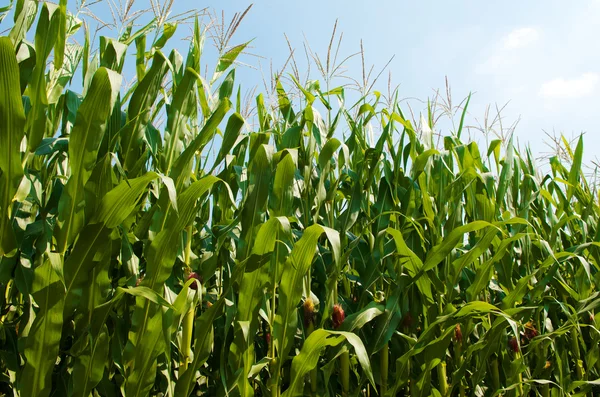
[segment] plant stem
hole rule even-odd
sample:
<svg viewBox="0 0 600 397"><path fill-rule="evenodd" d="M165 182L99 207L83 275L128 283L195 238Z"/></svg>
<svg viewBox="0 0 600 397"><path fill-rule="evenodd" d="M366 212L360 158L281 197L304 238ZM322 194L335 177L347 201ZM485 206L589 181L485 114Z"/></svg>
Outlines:
<svg viewBox="0 0 600 397"><path fill-rule="evenodd" d="M577 334L573 329L570 334L571 334L571 338L572 352L574 356L576 369L577 379L582 380L584 376L583 363L580 356L580 349Z"/></svg>
<svg viewBox="0 0 600 397"><path fill-rule="evenodd" d="M380 396L384 396L387 391L388 376L389 358L389 343L385 343L380 353Z"/></svg>
<svg viewBox="0 0 600 397"><path fill-rule="evenodd" d="M314 369L310 371L310 381L311 395L314 397L318 396L317 395L317 368L314 368ZM312 320L310 322L307 328L306 335L307 338L311 335L315 328L315 327Z"/></svg>
<svg viewBox="0 0 600 397"><path fill-rule="evenodd" d="M183 322L181 349L180 348L181 354L180 367L181 369L180 374L187 370L189 360L191 356L191 347L193 330L195 315L195 308L193 304L192 306L185 315ZM192 232L192 226L188 226L186 229L187 239L184 254L184 259L186 266L185 272L186 276L190 273L191 252ZM201 296L201 286L198 290Z"/></svg>
<svg viewBox="0 0 600 397"><path fill-rule="evenodd" d="M441 395L445 397L448 393L448 385L447 380L446 365L447 365L445 361L442 361L437 367L439 386Z"/></svg>
<svg viewBox="0 0 600 397"><path fill-rule="evenodd" d="M524 395L523 382L522 372L518 372L518 385L516 390L517 394L517 396L522 396ZM521 359L522 359L522 355L520 351L519 351L515 353L515 361Z"/></svg>
<svg viewBox="0 0 600 397"><path fill-rule="evenodd" d="M542 386L541 395L544 397L550 397L550 391L549 384L545 384L543 385Z"/></svg>
<svg viewBox="0 0 600 397"><path fill-rule="evenodd" d="M347 350L341 354L340 359L340 372L342 387L342 397L349 397L349 386L350 364L349 353Z"/></svg>
<svg viewBox="0 0 600 397"><path fill-rule="evenodd" d="M495 390L499 390L500 388L500 378L499 374L498 361L497 357L492 358L491 367L493 385L493 389Z"/></svg>
<svg viewBox="0 0 600 397"><path fill-rule="evenodd" d="M183 322L182 339L182 352L181 363L180 365L181 369L180 374L187 370L189 360L191 356L191 348L193 325L194 325L195 309L193 306L185 315Z"/></svg>
<svg viewBox="0 0 600 397"><path fill-rule="evenodd" d="M457 341L454 352L455 354L455 361L457 365L457 370L462 366L463 362L462 352L462 348L463 346L462 341ZM460 397L465 397L466 395L465 386L462 379L459 382L459 393Z"/></svg>

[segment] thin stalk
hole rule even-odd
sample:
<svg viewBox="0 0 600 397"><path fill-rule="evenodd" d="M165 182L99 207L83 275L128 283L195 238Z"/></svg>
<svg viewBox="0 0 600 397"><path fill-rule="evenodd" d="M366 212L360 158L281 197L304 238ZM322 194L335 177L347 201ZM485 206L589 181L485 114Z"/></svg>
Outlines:
<svg viewBox="0 0 600 397"><path fill-rule="evenodd" d="M347 350L341 354L340 359L340 374L342 386L342 397L348 397L350 388L349 386L350 370L350 364L349 353Z"/></svg>
<svg viewBox="0 0 600 397"><path fill-rule="evenodd" d="M386 394L387 390L388 378L389 356L389 345L387 342L383 347L380 353L380 395L383 396Z"/></svg>
<svg viewBox="0 0 600 397"><path fill-rule="evenodd" d="M314 397L318 396L317 395L317 368L312 369L309 374L310 379L310 383L311 395ZM314 330L315 328L313 321L310 321L306 331L306 337L308 338Z"/></svg>
<svg viewBox="0 0 600 397"><path fill-rule="evenodd" d="M549 384L545 384L541 386L543 387L542 388L541 393L542 397L550 397L550 389Z"/></svg>
<svg viewBox="0 0 600 397"><path fill-rule="evenodd" d="M193 328L194 323L195 311L195 307L192 307L185 315L183 322L182 339L182 353L180 365L180 374L187 370L191 355L191 348Z"/></svg>
<svg viewBox="0 0 600 397"><path fill-rule="evenodd" d="M269 341L269 356L271 359L271 365L270 363L272 373L271 382L272 382L271 391L273 397L279 397L280 393L279 382L279 374L274 373L278 365L276 355L275 344L273 339L272 328L275 320L276 306L276 295L277 291L278 269L279 244L276 244L275 249L275 253L273 261L272 279L272 289L270 317L270 329L271 337ZM279 238L279 232L276 233L277 241Z"/></svg>
<svg viewBox="0 0 600 397"><path fill-rule="evenodd" d="M7 283L5 291L5 303L10 304L11 299L10 299L13 286L14 282L12 278L7 282ZM9 311L0 317L0 324L4 323L7 317L12 311L9 310Z"/></svg>
<svg viewBox="0 0 600 397"><path fill-rule="evenodd" d="M518 377L518 385L516 390L517 396L524 396L523 381L522 372L519 372ZM522 358L522 355L520 351L519 351L515 353L515 360L518 360Z"/></svg>
<svg viewBox="0 0 600 397"><path fill-rule="evenodd" d="M182 351L180 363L181 373L187 370L191 355L191 347L195 313L195 306L192 306L185 315L183 320L182 339L180 351ZM191 225L186 228L186 234L187 236L184 254L184 259L186 266L186 279L190 272L192 232L192 227ZM198 290L201 295L201 287Z"/></svg>
<svg viewBox="0 0 600 397"><path fill-rule="evenodd" d="M437 371L439 383L440 391L441 395L445 397L448 393L448 387L447 378L446 365L447 365L445 361L442 361L437 367Z"/></svg>
<svg viewBox="0 0 600 397"><path fill-rule="evenodd" d="M350 365L349 354L348 349L341 354L340 359L340 376L342 387L342 396L345 397L349 396L349 385ZM338 302L338 286L336 282L334 285L334 289L333 293L334 297L334 302Z"/></svg>
<svg viewBox="0 0 600 397"><path fill-rule="evenodd" d="M457 365L457 369L458 369L462 366L463 362L462 351L462 341L460 341L456 343L454 352L455 354L455 361ZM465 387L462 378L459 382L459 393L460 397L464 397L466 396Z"/></svg>
<svg viewBox="0 0 600 397"><path fill-rule="evenodd" d="M500 388L500 378L499 374L498 361L497 357L494 357L491 362L491 370L492 376L493 390L499 390Z"/></svg>
<svg viewBox="0 0 600 397"><path fill-rule="evenodd" d="M582 380L584 376L583 361L581 360L581 356L578 338L577 336L577 332L571 331L571 338L572 352L574 356L576 369L577 379Z"/></svg>
<svg viewBox="0 0 600 397"><path fill-rule="evenodd" d="M578 380L582 380L584 376L583 363L581 359L581 354L576 330L572 330L570 333L571 345L572 353L574 358L577 378ZM567 296L563 294L563 301L567 302Z"/></svg>

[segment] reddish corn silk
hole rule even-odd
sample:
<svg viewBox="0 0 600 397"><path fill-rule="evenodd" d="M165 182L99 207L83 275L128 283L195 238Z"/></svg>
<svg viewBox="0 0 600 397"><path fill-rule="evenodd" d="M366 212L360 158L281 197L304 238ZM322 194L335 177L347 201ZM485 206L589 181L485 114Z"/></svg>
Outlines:
<svg viewBox="0 0 600 397"><path fill-rule="evenodd" d="M405 328L410 328L413 324L413 318L410 312L408 312L403 316L402 321L402 326Z"/></svg>
<svg viewBox="0 0 600 397"><path fill-rule="evenodd" d="M462 343L463 337L462 331L460 325L461 324L457 324L454 331L454 340L458 343Z"/></svg>
<svg viewBox="0 0 600 397"><path fill-rule="evenodd" d="M136 281L136 282L135 286L138 287L140 285L144 278L144 275L140 276Z"/></svg>
<svg viewBox="0 0 600 397"><path fill-rule="evenodd" d="M203 282L202 278L198 273L194 272L190 272L186 280L186 281L192 279L192 278L198 281L199 282L197 283L195 282L190 285L190 288L193 290L197 290L198 286L198 283L201 283Z"/></svg>
<svg viewBox="0 0 600 397"><path fill-rule="evenodd" d="M265 336L266 343L269 345L271 344L271 335L270 333L266 333Z"/></svg>
<svg viewBox="0 0 600 397"><path fill-rule="evenodd" d="M525 330L524 335L527 340L530 340L538 336L538 332L534 325L532 321L530 321L525 324Z"/></svg>
<svg viewBox="0 0 600 397"><path fill-rule="evenodd" d="M345 313L343 309L340 304L335 304L333 308L333 311L331 317L334 329L338 329L342 324L345 318Z"/></svg>
<svg viewBox="0 0 600 397"><path fill-rule="evenodd" d="M518 353L519 351L519 346L518 341L515 337L511 337L509 340L508 344L510 349L515 353Z"/></svg>
<svg viewBox="0 0 600 397"><path fill-rule="evenodd" d="M315 311L314 310L315 308L313 300L309 297L304 301L303 305L304 325L308 328L311 323L314 324Z"/></svg>

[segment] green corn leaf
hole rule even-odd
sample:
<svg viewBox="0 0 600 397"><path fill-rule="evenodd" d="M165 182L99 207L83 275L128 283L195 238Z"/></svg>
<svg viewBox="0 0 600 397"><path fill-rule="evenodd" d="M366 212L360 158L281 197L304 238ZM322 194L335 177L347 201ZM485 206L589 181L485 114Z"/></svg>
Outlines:
<svg viewBox="0 0 600 397"><path fill-rule="evenodd" d="M169 175L175 182L176 190L180 190L184 183L189 177L190 172L189 168L192 161L197 152L202 150L214 135L218 126L225 116L231 106L231 102L227 99L219 102L217 107L205 124L197 136L192 140L181 154L175 161Z"/></svg>
<svg viewBox="0 0 600 397"><path fill-rule="evenodd" d="M360 310L360 311L346 317L340 328L343 331L349 332L353 332L362 328L366 324L370 322L374 319L383 314L385 310L385 306L381 305L376 302L370 302L369 304Z"/></svg>
<svg viewBox="0 0 600 397"><path fill-rule="evenodd" d="M106 362L109 356L110 339L107 326L103 325L99 334L95 337L90 337L88 351L74 358L73 371L71 378L71 388L73 396L87 397L92 393L92 389L100 382L104 374Z"/></svg>
<svg viewBox="0 0 600 397"><path fill-rule="evenodd" d="M502 203L511 179L512 179L513 175L513 166L514 168L513 159L514 155L513 142L513 137L512 135L506 148L506 154L504 162L500 176L496 193L496 203L497 207L500 207Z"/></svg>
<svg viewBox="0 0 600 397"><path fill-rule="evenodd" d="M105 247L111 230L119 225L129 216L136 206L140 196L144 193L148 184L158 176L153 173L149 173L142 177L123 182L106 194L102 201L94 221L83 229L81 235L71 253L65 261L63 274L67 297L66 316L71 315L78 301L72 296L76 290L87 284L91 271L99 264L95 259L97 253Z"/></svg>
<svg viewBox="0 0 600 397"><path fill-rule="evenodd" d="M62 68L65 56L65 51L67 35L67 0L60 0L58 12L59 12L58 19L58 30L57 39L54 48L54 68L57 70Z"/></svg>
<svg viewBox="0 0 600 397"><path fill-rule="evenodd" d="M229 117L223 138L223 140L214 164L213 167L213 171L222 162L233 147L240 139L240 132L245 122L243 118L240 114L236 112Z"/></svg>
<svg viewBox="0 0 600 397"><path fill-rule="evenodd" d="M579 178L581 170L583 155L583 138L584 137L580 136L575 152L573 156L573 161L569 175L568 181L569 185L567 193L567 200L570 201L575 191L580 184Z"/></svg>
<svg viewBox="0 0 600 397"><path fill-rule="evenodd" d="M235 46L222 55L220 57L216 68L211 79L210 84L214 84L229 67L234 63L237 58L250 43L250 41L245 43Z"/></svg>
<svg viewBox="0 0 600 397"><path fill-rule="evenodd" d="M17 2L17 6L15 7L14 20L14 24L9 34L9 37L14 44L15 49L22 41L34 22L38 9L38 2L33 0L22 0Z"/></svg>
<svg viewBox="0 0 600 397"><path fill-rule="evenodd" d="M148 248L145 256L149 259L146 268L146 276L141 285L160 294L164 283L172 270L177 254L181 231L192 222L197 212L196 201L212 188L214 184L220 180L213 176L207 176L194 183L178 196L178 213L170 216L166 221L164 228L154 239ZM129 340L125 355L129 363L127 371L127 382L126 390L134 395L144 395L153 383L155 376L154 368L164 340L161 336L162 326L155 325L162 321L162 314L156 304L152 305L148 299L138 299L132 318L133 324L129 334ZM161 338L161 342L156 340Z"/></svg>
<svg viewBox="0 0 600 397"><path fill-rule="evenodd" d="M126 127L121 131L121 160L124 167L127 170L133 169L136 161L141 156L143 139L146 129L151 120L152 108L155 103L165 75L168 70L166 66L167 59L160 51L156 51L153 58L152 65L135 89L129 102Z"/></svg>
<svg viewBox="0 0 600 397"><path fill-rule="evenodd" d="M32 107L30 115L27 120L28 150L31 153L35 151L46 134L47 128L47 121L46 112L48 105L47 89L45 75L46 63L51 51L55 44L57 37L60 21L60 15L59 6L51 3L43 3L35 34L35 43L36 63L28 89L32 103Z"/></svg>
<svg viewBox="0 0 600 397"><path fill-rule="evenodd" d="M183 127L187 120L191 115L187 106L187 102L191 100L195 100L195 96L193 88L195 83L200 77L196 71L191 68L187 68L180 83L178 85L173 97L173 101L171 105L168 109L167 122L167 131L169 134L169 140L166 149L166 156L164 169L166 174L170 174L169 173L174 160L179 143L183 135Z"/></svg>
<svg viewBox="0 0 600 397"><path fill-rule="evenodd" d="M195 384L195 374L199 367L205 363L213 349L214 331L214 325L215 320L221 313L225 304L224 297L216 302L199 317L196 323L195 329L194 354L194 359L186 371L182 374L176 384L175 391L175 395L188 397L192 392Z"/></svg>
<svg viewBox="0 0 600 397"><path fill-rule="evenodd" d="M424 296L429 302L433 302L433 297L431 287L431 283L428 277L422 276L424 272L424 265L420 258L407 246L401 232L394 229L388 228L386 232L392 236L396 245L396 249L400 258L401 263L405 268L410 276L414 278L419 289Z"/></svg>
<svg viewBox="0 0 600 397"><path fill-rule="evenodd" d="M465 118L470 101L472 93L469 93L461 115L460 122L457 132L457 139L460 140L461 134L463 129L464 123Z"/></svg>
<svg viewBox="0 0 600 397"><path fill-rule="evenodd" d="M300 353L292 360L291 379L289 387L282 395L282 397L303 395L303 387L305 375L312 370L316 366L322 350L326 347L331 346L336 346L346 340L354 347L357 358L365 374L373 387L376 387L367 353L361 340L357 335L349 332L343 332L329 331L322 329L317 329L306 339Z"/></svg>
<svg viewBox="0 0 600 397"><path fill-rule="evenodd" d="M65 294L64 286L52 265L52 261L60 260L58 254L53 253L45 256L43 263L34 272L34 278L32 288L32 294L39 308L26 340L24 354L26 361L19 384L20 392L24 395L35 397L44 396L50 396L52 388L52 373L59 351L59 346L63 324L63 309Z"/></svg>
<svg viewBox="0 0 600 397"><path fill-rule="evenodd" d="M0 168L1 172L0 179L0 236L0 257L16 248L15 238L10 223L12 202L21 182L24 171L21 163L20 146L24 134L25 116L20 94L19 79L19 69L15 55L14 48L10 39L6 37L0 37Z"/></svg>
<svg viewBox="0 0 600 397"><path fill-rule="evenodd" d="M162 332L162 326L163 316L161 311L151 310L144 326L144 336L137 345L131 346L130 349L134 349L135 353L133 361L128 361L125 370L125 395L139 397L148 395L153 385L156 376L157 358L160 353L166 348Z"/></svg>
<svg viewBox="0 0 600 397"><path fill-rule="evenodd" d="M90 222L91 224L98 223L102 223L108 228L114 228L121 224L131 213L138 204L139 199L144 194L149 183L159 177L155 172L150 172L142 176L122 182L105 195L101 202L98 210Z"/></svg>
<svg viewBox="0 0 600 397"><path fill-rule="evenodd" d="M484 221L475 221L459 227L455 229L444 239L442 243L434 247L428 254L422 271L427 271L432 269L438 265L456 246L463 238L465 233L468 233L480 230L486 227L492 227L496 228L496 226Z"/></svg>
<svg viewBox="0 0 600 397"><path fill-rule="evenodd" d="M246 333L238 332L231 348L231 355L240 366L239 361L243 358L243 378L247 379L254 363L253 349L246 347L248 341L242 340L244 335L255 335L259 322L258 314L264 299L264 291L269 281L269 267L265 261L261 262L256 261L261 264L251 271L246 270L241 282L239 293L236 320L247 324ZM284 217L270 219L260 227L256 237L256 242L251 250L253 255L249 259L250 264L255 257L262 257L274 251L280 231L290 236L291 228L288 219ZM244 384L241 388L246 389L248 385Z"/></svg>
<svg viewBox="0 0 600 397"><path fill-rule="evenodd" d="M291 216L292 212L294 195L294 180L297 168L298 158L298 154L296 150L287 149L281 156L276 168L273 184L272 193L270 197L270 210L274 216Z"/></svg>
<svg viewBox="0 0 600 397"><path fill-rule="evenodd" d="M84 188L96 164L98 150L105 130L106 124L114 105L121 81L120 75L101 66L96 72L87 94L77 112L77 118L69 139L69 153L71 169L71 175L59 204L59 218L56 235L58 250L63 253L73 241L85 223L84 210L80 203L84 200Z"/></svg>
<svg viewBox="0 0 600 397"><path fill-rule="evenodd" d="M302 294L302 279L310 267L315 254L316 244L319 237L327 230L322 226L315 224L307 228L304 232L302 237L294 246L285 266L281 277L280 292L280 303L275 317L275 321L272 336L278 345L279 357L286 357L290 349L294 331L297 321L296 306L300 301ZM282 366L283 359L279 361L279 366ZM338 234L332 230L331 234Z"/></svg>

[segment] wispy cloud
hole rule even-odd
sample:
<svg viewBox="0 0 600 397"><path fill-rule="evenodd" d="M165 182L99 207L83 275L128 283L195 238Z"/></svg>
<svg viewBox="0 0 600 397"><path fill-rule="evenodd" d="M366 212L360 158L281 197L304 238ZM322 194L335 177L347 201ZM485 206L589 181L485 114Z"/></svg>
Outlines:
<svg viewBox="0 0 600 397"><path fill-rule="evenodd" d="M569 79L559 78L543 83L540 90L540 95L545 98L560 99L566 99L583 97L592 94L600 81L600 75L593 73L586 73L577 78Z"/></svg>
<svg viewBox="0 0 600 397"><path fill-rule="evenodd" d="M492 74L497 73L516 65L519 61L519 50L530 46L536 42L540 36L540 32L536 29L532 27L522 27L513 30L502 38L499 42L492 46L493 53L483 61L476 65L476 71L481 74Z"/></svg>
<svg viewBox="0 0 600 397"><path fill-rule="evenodd" d="M530 45L534 43L539 39L539 33L536 29L529 27L519 28L514 30L504 37L503 42L503 48L506 50L511 50L525 47Z"/></svg>

